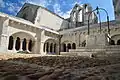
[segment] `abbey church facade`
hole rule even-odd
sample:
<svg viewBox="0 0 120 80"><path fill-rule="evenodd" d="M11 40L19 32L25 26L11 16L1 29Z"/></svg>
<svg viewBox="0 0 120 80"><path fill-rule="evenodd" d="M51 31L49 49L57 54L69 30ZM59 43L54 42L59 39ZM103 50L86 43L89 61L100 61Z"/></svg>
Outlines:
<svg viewBox="0 0 120 80"><path fill-rule="evenodd" d="M14 53L21 52L26 52L36 54L46 55L47 54L59 54L63 52L69 52L70 49L77 49L81 47L85 47L86 45L86 37L88 34L88 17L89 13L93 10L91 6L92 5L86 4L81 5L77 4L75 5L72 10L69 18L65 19L58 15L52 12L45 8L40 6L27 3L25 3L21 9L16 16L17 17L12 16L2 13L0 13L0 52L16 52ZM120 45L120 23L119 25L120 20L118 19L109 22L110 28L110 32L109 36L110 36L113 43L112 45ZM95 34L100 33L98 22L98 19L96 13L93 12L90 16L90 22L89 20L90 26L90 34ZM107 24L105 21L102 25L101 33L107 33ZM117 19L119 13L116 11L120 10L120 8L116 7L116 5L120 5L114 0L115 12L116 16L117 14Z"/></svg>

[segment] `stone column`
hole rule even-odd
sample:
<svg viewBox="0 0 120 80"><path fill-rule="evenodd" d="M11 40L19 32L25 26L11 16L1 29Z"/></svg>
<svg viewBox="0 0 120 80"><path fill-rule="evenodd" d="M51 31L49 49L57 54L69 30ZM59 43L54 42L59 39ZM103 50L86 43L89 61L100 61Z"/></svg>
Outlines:
<svg viewBox="0 0 120 80"><path fill-rule="evenodd" d="M48 54L50 51L50 44L52 43L49 43L48 46Z"/></svg>
<svg viewBox="0 0 120 80"><path fill-rule="evenodd" d="M22 46L23 48L23 39L21 39L20 42L20 49L18 50L23 51Z"/></svg>
<svg viewBox="0 0 120 80"><path fill-rule="evenodd" d="M29 40L26 40L26 51L29 52L30 52L28 48L29 48Z"/></svg>
<svg viewBox="0 0 120 80"><path fill-rule="evenodd" d="M44 43L44 50L45 54L47 52L46 49L47 45L48 44Z"/></svg>
<svg viewBox="0 0 120 80"><path fill-rule="evenodd" d="M55 45L53 43L52 47L52 51L54 54L54 47Z"/></svg>
<svg viewBox="0 0 120 80"><path fill-rule="evenodd" d="M14 39L13 42L13 51L16 51L15 46L16 48L16 39Z"/></svg>

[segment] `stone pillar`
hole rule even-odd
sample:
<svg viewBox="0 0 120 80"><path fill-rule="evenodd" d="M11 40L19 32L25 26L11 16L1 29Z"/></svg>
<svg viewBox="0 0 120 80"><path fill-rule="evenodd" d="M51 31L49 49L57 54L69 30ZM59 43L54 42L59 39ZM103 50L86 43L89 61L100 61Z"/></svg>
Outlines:
<svg viewBox="0 0 120 80"><path fill-rule="evenodd" d="M26 51L29 52L30 52L28 48L29 48L29 40L26 40Z"/></svg>
<svg viewBox="0 0 120 80"><path fill-rule="evenodd" d="M48 54L50 51L50 42L48 45Z"/></svg>
<svg viewBox="0 0 120 80"><path fill-rule="evenodd" d="M53 54L54 52L54 48L55 44L53 44L52 49Z"/></svg>
<svg viewBox="0 0 120 80"><path fill-rule="evenodd" d="M22 46L23 48L23 39L21 39L20 42L20 49L18 50L23 51Z"/></svg>
<svg viewBox="0 0 120 80"><path fill-rule="evenodd" d="M0 16L0 52L7 52L8 50L8 44L9 42L8 37L9 39L8 32L8 27L9 21L8 17L6 17Z"/></svg>
<svg viewBox="0 0 120 80"><path fill-rule="evenodd" d="M16 51L15 46L16 48L16 39L14 39L13 42L13 51Z"/></svg>

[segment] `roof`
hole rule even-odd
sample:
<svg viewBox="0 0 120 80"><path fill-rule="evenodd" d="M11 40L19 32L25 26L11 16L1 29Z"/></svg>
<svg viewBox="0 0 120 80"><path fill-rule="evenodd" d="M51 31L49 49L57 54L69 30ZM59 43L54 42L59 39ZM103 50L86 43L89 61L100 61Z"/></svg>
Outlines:
<svg viewBox="0 0 120 80"><path fill-rule="evenodd" d="M37 6L47 11L60 18L66 20L64 18L55 13L51 11L46 8L39 5L28 3L26 3L23 5L28 4L33 6Z"/></svg>
<svg viewBox="0 0 120 80"><path fill-rule="evenodd" d="M6 17L11 20L19 22L24 24L29 25L33 27L40 28L38 29L43 29L47 31L52 32L56 34L60 34L56 31L43 26L37 26L31 22L27 20L17 17L13 16L3 13L0 12L0 16L5 17Z"/></svg>

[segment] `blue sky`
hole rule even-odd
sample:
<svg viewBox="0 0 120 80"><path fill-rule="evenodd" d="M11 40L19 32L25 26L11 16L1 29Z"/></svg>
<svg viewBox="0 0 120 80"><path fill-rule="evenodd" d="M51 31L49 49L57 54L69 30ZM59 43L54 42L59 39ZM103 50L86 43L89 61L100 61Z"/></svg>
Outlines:
<svg viewBox="0 0 120 80"><path fill-rule="evenodd" d="M30 3L40 5L47 8L52 11L61 16L65 18L68 18L69 17L69 13L70 13L73 7L76 3L81 4L88 3L92 5L93 9L97 8L95 7L98 6L107 10L109 14L110 18L110 20L114 20L114 14L112 0L0 0L0 12L2 12L15 16L20 9L23 5L25 3ZM105 21L106 19L106 17L103 11L101 11L101 17L102 21Z"/></svg>

